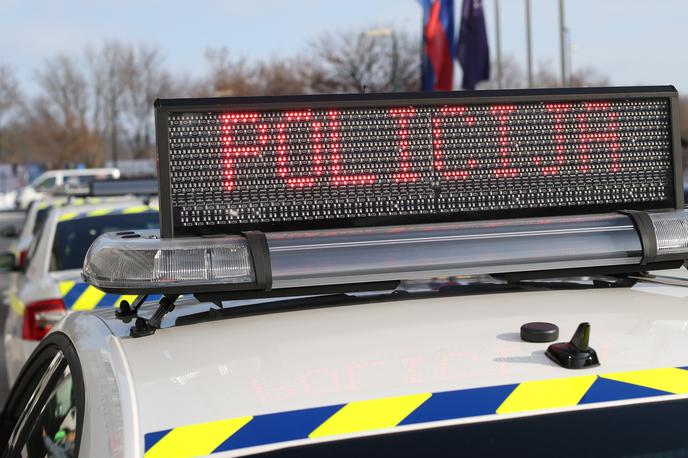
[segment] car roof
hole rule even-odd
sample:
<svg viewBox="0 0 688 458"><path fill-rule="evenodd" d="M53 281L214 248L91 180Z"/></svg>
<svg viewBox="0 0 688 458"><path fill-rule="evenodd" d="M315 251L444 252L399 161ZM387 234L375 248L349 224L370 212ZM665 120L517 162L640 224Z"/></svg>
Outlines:
<svg viewBox="0 0 688 458"><path fill-rule="evenodd" d="M42 173L39 177L47 176L62 175L69 176L86 175L90 175L108 173L114 173L120 171L116 168L90 168L86 169L55 169L46 171Z"/></svg>
<svg viewBox="0 0 688 458"><path fill-rule="evenodd" d="M682 371L673 382L662 372L688 366L685 304L688 288L639 282L634 287L566 289L535 285L505 292L495 284L493 289L455 288L453 292L400 299L399 295L373 300L342 301L341 306L324 306L305 298L291 300L285 308L254 304L253 308L237 307L240 303L225 303L227 318L192 320L188 317L216 307L187 298L164 319L162 327L153 336L129 338L131 324L117 319L112 309L95 312L118 339L138 405L139 425L150 447L163 432L215 422L268 416L277 420L286 413L305 415L353 403L391 400L393 409L396 401L419 399L477 389L493 394L505 386L497 404L508 407L484 418L501 418L505 412L513 415L534 414L533 409L520 409L518 400L508 401L518 387L526 386L525 392L541 401L549 390L577 388L581 394L571 402L548 401L529 403L546 412L583 408L580 399L604 381L616 379L623 383L645 377L642 388L661 394L688 393L688 372ZM523 322L545 321L557 324L562 332L558 340L567 342L580 322L591 322L591 346L596 349L602 365L573 372L556 365L543 354L548 344L521 342L518 331ZM337 438L397 430L391 427L359 431L339 425ZM602 396L601 405L642 402L642 396L621 401ZM443 423L475 422L475 418L446 418ZM151 316L155 304L143 305L141 316ZM254 452L276 445L270 444L250 450ZM403 428L428 427L423 423Z"/></svg>

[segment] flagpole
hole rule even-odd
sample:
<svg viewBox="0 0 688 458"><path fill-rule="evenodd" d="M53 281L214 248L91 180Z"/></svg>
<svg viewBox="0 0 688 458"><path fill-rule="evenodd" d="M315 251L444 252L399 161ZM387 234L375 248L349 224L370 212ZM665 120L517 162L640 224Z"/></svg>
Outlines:
<svg viewBox="0 0 688 458"><path fill-rule="evenodd" d="M565 52L565 29L564 6L564 0L559 0L559 8L560 42L560 59L561 69L562 87L566 87L567 85L566 71Z"/></svg>
<svg viewBox="0 0 688 458"><path fill-rule="evenodd" d="M495 32L496 44L496 56L497 78L497 84L499 89L503 88L502 75L502 65L500 29L500 21L499 0L495 0L495 26L496 34Z"/></svg>
<svg viewBox="0 0 688 458"><path fill-rule="evenodd" d="M424 75L424 66L426 57L425 52L425 24L424 11L421 14L421 23L420 46L420 90L423 91L424 89L423 85Z"/></svg>
<svg viewBox="0 0 688 458"><path fill-rule="evenodd" d="M532 55L531 27L531 17L530 0L524 0L525 6L526 30L526 36L527 58L527 65L528 87L531 88L533 87Z"/></svg>

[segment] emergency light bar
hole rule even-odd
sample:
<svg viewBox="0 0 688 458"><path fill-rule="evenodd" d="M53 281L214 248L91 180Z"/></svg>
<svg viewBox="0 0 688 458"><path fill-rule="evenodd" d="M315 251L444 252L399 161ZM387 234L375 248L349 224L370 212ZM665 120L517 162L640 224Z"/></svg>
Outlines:
<svg viewBox="0 0 688 458"><path fill-rule="evenodd" d="M145 195L149 196L158 194L158 183L156 179L114 179L110 180L95 180L89 183L90 195L102 197L109 196L118 196L126 194L139 195Z"/></svg>
<svg viewBox="0 0 688 458"><path fill-rule="evenodd" d="M253 235L167 239L160 239L156 231L141 231L103 235L94 242L86 256L83 273L87 282L104 291L114 293L188 293L281 290L288 296L288 289L378 282L452 275L494 274L588 268L617 267L616 271L636 271L644 269L640 264L683 259L688 257L688 213L683 211L650 214L649 225L651 237L643 238L638 232L631 216L620 214L607 214L396 226L267 233L265 237L266 246L255 242Z"/></svg>
<svg viewBox="0 0 688 458"><path fill-rule="evenodd" d="M145 231L103 235L94 242L85 258L84 279L103 291L122 294L235 293L283 295L339 285L387 283L407 279L454 275L526 273L582 269L628 274L660 266L679 266L688 256L688 213L684 212L676 92L673 87L647 87L420 94L350 95L301 97L158 100L156 104L161 226L160 234Z"/></svg>
<svg viewBox="0 0 688 458"><path fill-rule="evenodd" d="M157 100L156 121L161 203L161 231L163 238L216 233L236 233L254 228L263 231L383 225L591 213L631 209L645 210L683 208L676 92L674 87L606 88L429 93Z"/></svg>

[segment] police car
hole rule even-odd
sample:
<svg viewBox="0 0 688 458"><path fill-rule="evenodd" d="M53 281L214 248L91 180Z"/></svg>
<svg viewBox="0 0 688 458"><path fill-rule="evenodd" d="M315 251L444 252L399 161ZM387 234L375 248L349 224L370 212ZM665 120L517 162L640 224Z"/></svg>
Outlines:
<svg viewBox="0 0 688 458"><path fill-rule="evenodd" d="M111 178L116 179L120 177L120 171L115 168L96 168L94 169L80 169L52 170L45 172L38 177L30 184L20 189L17 193L15 205L18 209L27 209L33 201L47 196L62 188L71 184L86 185L90 182L97 179Z"/></svg>
<svg viewBox="0 0 688 458"><path fill-rule="evenodd" d="M65 313L71 310L86 310L101 306L112 306L120 298L95 291L81 281L80 274L85 254L92 241L104 232L126 230L134 228L158 228L157 210L141 198L130 197L98 202L76 201L73 206L61 201L45 208L44 220L34 224L38 229L25 256L24 272L9 287L6 294L10 306L5 323L4 334L5 354L8 378L11 384L23 364L36 346L38 342Z"/></svg>
<svg viewBox="0 0 688 458"><path fill-rule="evenodd" d="M169 457L292 456L681 456L688 447L683 417L688 401L688 276L681 266L688 255L688 213L684 212L676 124L677 92L671 87L652 87L286 98L163 100L156 102L161 231L140 230L103 234L88 249L82 276L102 293L137 296L112 309L70 314L52 329L24 366L1 416L0 436L6 456L68 455ZM430 286L420 279L454 277Z"/></svg>
<svg viewBox="0 0 688 458"><path fill-rule="evenodd" d="M35 200L31 203L26 211L24 221L18 234L17 239L11 248L11 251L15 258L15 268L22 269L27 259L28 253L31 243L42 227L48 214L53 207L60 207L65 205L76 206L82 205L88 203L93 204L97 204L101 202L101 198L96 197L92 198L88 198L73 196L61 196L55 197L51 196Z"/></svg>
<svg viewBox="0 0 688 458"><path fill-rule="evenodd" d="M143 196L149 199L157 194L157 181L149 179L116 179L110 180L101 179L93 180L88 183L63 190L62 194L58 194L32 201L28 208L22 225L15 242L10 250L15 258L15 268L21 270L27 260L29 249L34 238L41 230L47 216L53 207L61 207L67 205L76 207L87 204L93 205L127 199L137 196Z"/></svg>

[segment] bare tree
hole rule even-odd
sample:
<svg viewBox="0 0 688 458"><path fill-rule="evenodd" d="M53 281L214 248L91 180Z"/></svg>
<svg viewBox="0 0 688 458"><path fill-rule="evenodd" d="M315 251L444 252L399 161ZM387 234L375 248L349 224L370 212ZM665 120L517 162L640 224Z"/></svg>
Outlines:
<svg viewBox="0 0 688 458"><path fill-rule="evenodd" d="M29 114L32 126L28 131L31 135L32 145L47 159L51 159L61 165L71 161L77 161L92 165L100 163L100 150L96 133L90 129L88 121L89 105L86 77L73 58L63 55L59 55L47 61L42 69L37 72L37 81L43 93L31 105L34 109Z"/></svg>
<svg viewBox="0 0 688 458"><path fill-rule="evenodd" d="M525 73L523 69L516 60L513 55L508 55L503 57L501 67L502 89L513 89L525 87L527 83ZM491 73L491 79L480 83L479 82L478 89L495 89L499 88L498 82L496 79L496 71ZM492 68L496 68L496 63L492 61Z"/></svg>
<svg viewBox="0 0 688 458"><path fill-rule="evenodd" d="M502 88L523 88L527 87L527 79L524 70L513 55L503 57L502 66ZM552 62L548 60L543 60L538 62L537 68L533 78L534 88L548 88L561 87L561 78ZM595 69L591 67L578 68L570 75L570 87L603 86L610 84L608 79L602 75ZM493 79L479 84L479 89L493 89L498 87L495 71ZM497 65L493 62L493 68Z"/></svg>
<svg viewBox="0 0 688 458"><path fill-rule="evenodd" d="M107 42L97 49L87 48L85 52L90 71L91 93L93 108L91 124L99 133L106 157L114 159L125 157L143 158L152 156L154 124L153 105L154 99L171 94L172 78L164 68L162 55L158 48L145 45L136 47L116 41Z"/></svg>
<svg viewBox="0 0 688 458"><path fill-rule="evenodd" d="M395 80L399 90L419 90L420 69L419 48L418 39L406 33L398 33L388 36L368 36L364 30L338 33L327 33L312 43L309 56L311 66L306 73L310 92L321 93L339 93L367 91L372 92L385 92L394 90Z"/></svg>
<svg viewBox="0 0 688 458"><path fill-rule="evenodd" d="M224 48L209 48L205 55L209 68L208 76L195 85L194 94L202 96L243 96L300 94L306 91L306 85L303 70L308 63L298 58L273 58L268 60L250 61L243 57L232 57L228 49Z"/></svg>
<svg viewBox="0 0 688 458"><path fill-rule="evenodd" d="M126 142L133 157L138 158L152 157L154 125L153 103L156 98L170 95L172 84L170 75L163 69L161 53L158 49L142 45L135 49L131 49L127 56L124 71L124 112L127 120L122 123Z"/></svg>
<svg viewBox="0 0 688 458"><path fill-rule="evenodd" d="M117 160L120 148L120 136L119 132L121 113L123 109L127 61L130 51L128 47L117 41L105 42L100 49L86 48L85 54L90 70L90 84L93 110L92 115L92 126L98 132L103 150L108 152L107 156Z"/></svg>
<svg viewBox="0 0 688 458"><path fill-rule="evenodd" d="M0 64L0 125L1 127L5 117L12 109L17 107L19 102L19 86L13 71L9 66Z"/></svg>
<svg viewBox="0 0 688 458"><path fill-rule="evenodd" d="M583 67L575 70L569 77L569 87L581 87L604 86L609 84L609 80L595 69L591 67ZM544 60L539 62L537 71L534 79L535 87L561 87L561 76L559 72L555 70L555 67L550 60Z"/></svg>
<svg viewBox="0 0 688 458"><path fill-rule="evenodd" d="M206 50L205 56L209 69L208 76L199 95L218 96L236 96L259 95L259 87L255 67L244 57L233 58L230 54L228 48L210 48Z"/></svg>
<svg viewBox="0 0 688 458"><path fill-rule="evenodd" d="M20 93L19 86L13 71L9 66L0 64L0 157L6 159L11 152L8 145L11 135L10 129L6 129L5 123L13 111L15 111L20 105Z"/></svg>
<svg viewBox="0 0 688 458"><path fill-rule="evenodd" d="M255 69L255 73L259 95L277 95L300 94L307 92L307 83L304 76L310 63L300 58L292 58L290 59L273 59L269 61L260 62Z"/></svg>

